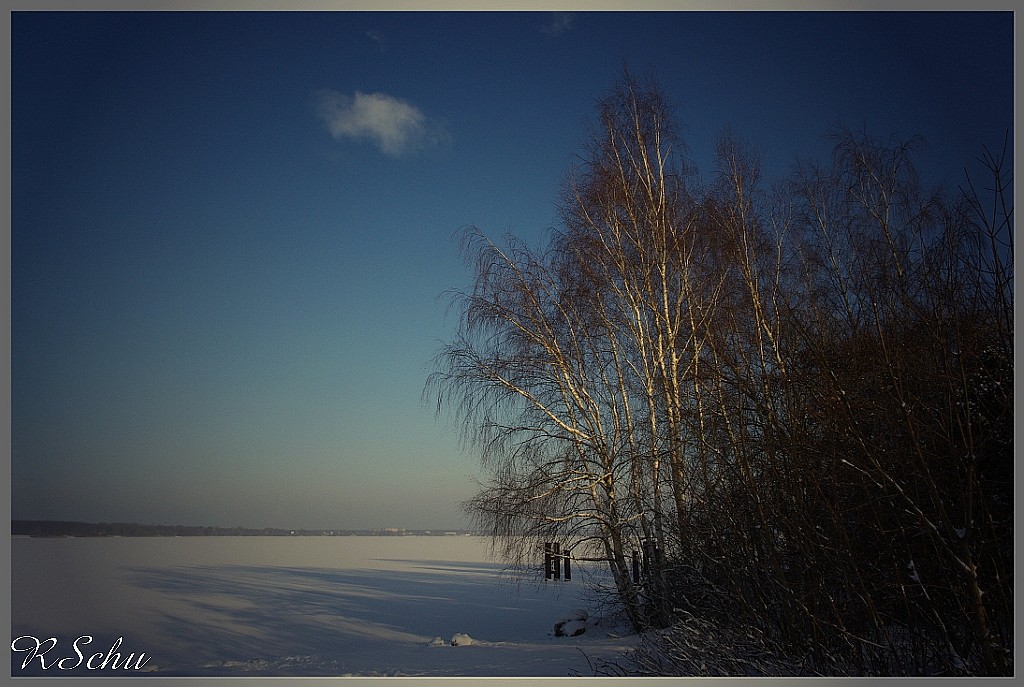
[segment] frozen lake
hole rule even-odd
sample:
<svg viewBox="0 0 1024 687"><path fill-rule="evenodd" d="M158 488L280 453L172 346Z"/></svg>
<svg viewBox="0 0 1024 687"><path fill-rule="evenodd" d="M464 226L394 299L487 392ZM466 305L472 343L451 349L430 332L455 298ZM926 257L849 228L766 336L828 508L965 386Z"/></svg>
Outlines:
<svg viewBox="0 0 1024 687"><path fill-rule="evenodd" d="M578 637L553 637L553 624L574 609L598 610L587 600L587 568L574 568L572 581L511 580L489 555L488 540L474 537L343 537L12 538L12 637L58 638L54 647L24 669L21 664L31 651L12 652L12 675L128 675L143 677L143 673L99 666L114 653L134 666L145 652L145 676L316 676L321 675L518 677L592 675L587 659L612 658L629 646L629 638L619 639L610 625L593 625ZM456 634L466 635L460 646L450 646ZM19 647L32 647L32 639L22 639Z"/></svg>

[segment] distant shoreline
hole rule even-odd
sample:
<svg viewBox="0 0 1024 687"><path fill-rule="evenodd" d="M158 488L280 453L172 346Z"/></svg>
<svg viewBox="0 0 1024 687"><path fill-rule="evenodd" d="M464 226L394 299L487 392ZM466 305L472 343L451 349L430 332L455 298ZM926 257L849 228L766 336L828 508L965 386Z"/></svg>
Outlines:
<svg viewBox="0 0 1024 687"><path fill-rule="evenodd" d="M93 523L72 521L11 520L11 536L24 536L40 538L69 537L139 537L212 536L471 536L481 534L475 531L434 529L430 530L395 528L365 529L322 529L256 528L173 525L152 525L133 523Z"/></svg>

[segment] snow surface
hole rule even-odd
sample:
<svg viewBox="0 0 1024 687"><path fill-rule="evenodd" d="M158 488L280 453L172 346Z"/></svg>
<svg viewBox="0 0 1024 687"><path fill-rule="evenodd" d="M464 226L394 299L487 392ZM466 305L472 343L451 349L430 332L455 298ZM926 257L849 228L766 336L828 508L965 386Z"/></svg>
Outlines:
<svg viewBox="0 0 1024 687"><path fill-rule="evenodd" d="M459 537L229 537L12 539L12 640L22 635L59 640L44 661L67 656L77 660L73 642L88 634L94 641L80 645L85 656L110 650L115 639L122 638L118 653L145 653L147 676L443 676L514 677L592 675L590 661L617 658L634 640L603 621L588 594L586 565L571 582L510 578L490 556L485 538ZM24 670L21 665L26 654L12 651L12 676L78 674L100 677L103 670L40 668L38 657ZM555 637L554 626L564 620L584 634Z"/></svg>

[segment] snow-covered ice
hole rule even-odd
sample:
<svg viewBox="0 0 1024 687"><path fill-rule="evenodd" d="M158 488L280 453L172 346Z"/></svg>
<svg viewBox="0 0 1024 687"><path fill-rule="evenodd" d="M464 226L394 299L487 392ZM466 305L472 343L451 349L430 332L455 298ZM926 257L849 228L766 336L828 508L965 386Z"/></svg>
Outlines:
<svg viewBox="0 0 1024 687"><path fill-rule="evenodd" d="M12 675L102 675L83 664L63 672L51 659L76 657L75 640L88 635L93 641L78 646L85 659L122 639L118 652L145 652L147 676L410 676L551 677L591 674L590 660L613 659L631 646L631 639L610 631L590 609L584 565L571 582L509 578L489 555L488 540L475 537L233 537L12 539L12 637L57 638L57 645L44 656L45 671L37 657L24 671L20 666L27 653L12 652ZM555 636L559 622L564 634L577 636Z"/></svg>

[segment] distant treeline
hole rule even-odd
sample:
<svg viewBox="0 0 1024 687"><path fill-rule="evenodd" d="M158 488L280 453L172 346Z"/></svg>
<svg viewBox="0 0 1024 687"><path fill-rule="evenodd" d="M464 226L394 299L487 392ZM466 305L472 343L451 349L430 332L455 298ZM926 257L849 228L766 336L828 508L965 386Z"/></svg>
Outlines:
<svg viewBox="0 0 1024 687"><path fill-rule="evenodd" d="M134 537L178 536L452 536L477 534L466 530L417 530L398 528L351 530L347 529L298 529L264 528L260 529L236 527L169 525L152 525L133 523L94 523L67 521L12 520L12 536L52 537L107 537L111 536Z"/></svg>

